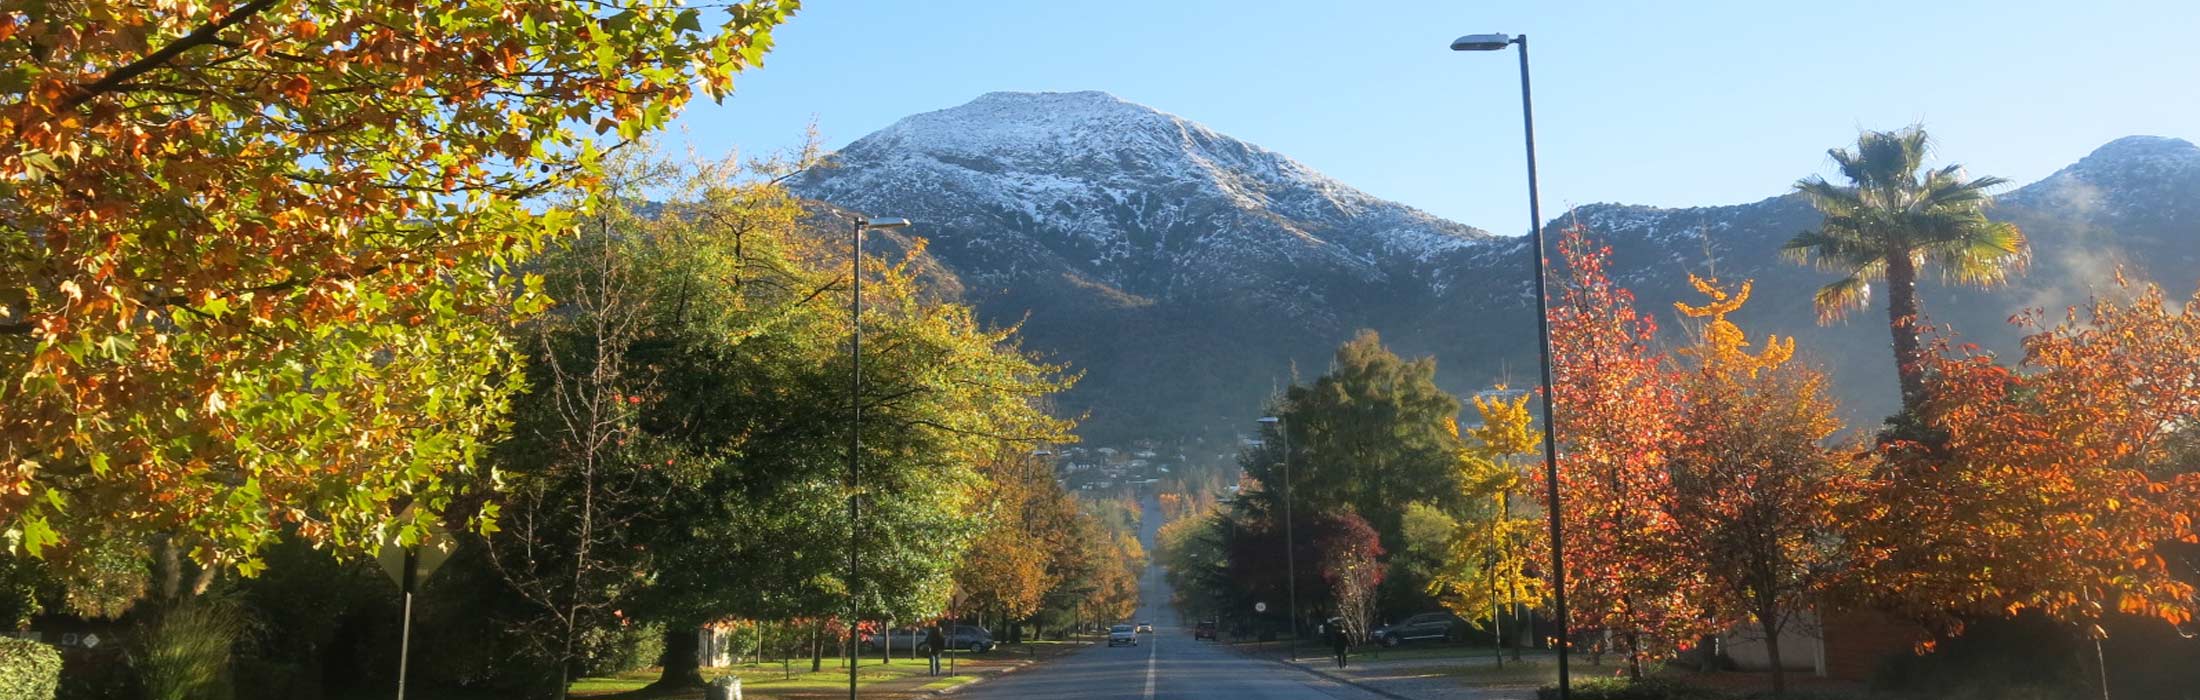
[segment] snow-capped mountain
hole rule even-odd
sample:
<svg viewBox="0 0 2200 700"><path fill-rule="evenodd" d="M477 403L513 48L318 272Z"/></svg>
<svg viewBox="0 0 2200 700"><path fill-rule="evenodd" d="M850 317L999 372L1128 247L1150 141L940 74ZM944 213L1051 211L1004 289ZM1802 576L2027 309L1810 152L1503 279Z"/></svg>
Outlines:
<svg viewBox="0 0 2200 700"><path fill-rule="evenodd" d="M1401 354L1437 356L1445 385L1463 393L1500 381L1532 383L1536 369L1529 245L1365 194L1278 153L1234 139L1185 119L1097 92L988 94L959 107L912 116L855 142L794 184L800 194L855 211L909 217L970 300L994 324L1022 324L1025 346L1068 363L1085 376L1061 408L1086 415L1085 434L1105 440L1226 433L1259 413L1263 399L1294 375L1319 375L1332 348L1360 328L1375 328ZM2033 269L2010 288L1988 291L1925 286L1926 313L1992 350L2015 351L2009 315L2026 307L2056 308L2081 301L2126 263L2184 293L2200 274L2200 151L2183 140L2134 136L2114 141L2043 181L2006 193L1995 214L2023 225L2034 244ZM1687 294L1687 272L1758 281L1755 299L1737 320L1752 333L1798 334L1805 350L1835 372L1853 418L1867 423L1892 408L1895 395L1882 311L1874 306L1833 327L1815 325L1809 294L1833 275L1779 260L1778 246L1819 219L1800 197L1784 195L1749 204L1675 209L1596 203L1559 216L1551 232L1577 221L1614 247L1616 271L1653 315Z"/></svg>
<svg viewBox="0 0 2200 700"><path fill-rule="evenodd" d="M911 116L853 143L836 155L837 165L799 183L802 194L856 209L887 211L910 217L946 256L963 258L965 276L1002 283L1037 276L1066 275L1151 300L1243 293L1317 316L1330 309L1304 304L1287 281L1308 268L1341 276L1358 291L1387 292L1400 286L1425 287L1443 277L1433 261L1490 239L1487 233L1359 192L1283 155L1224 136L1193 122L1099 92L992 93L955 108Z"/></svg>
<svg viewBox="0 0 2200 700"><path fill-rule="evenodd" d="M1098 92L988 94L960 107L914 115L855 142L835 155L834 164L794 183L799 194L851 209L906 217L972 291L972 300L998 323L1023 323L1027 344L1085 371L1083 384L1070 400L1072 410L1094 409L1090 427L1105 431L1111 421L1130 421L1126 434L1168 429L1182 410L1218 415L1256 411L1265 390L1288 377L1290 359L1318 362L1328 348L1361 326L1390 327L1390 310L1424 308L1462 281L1457 260L1475 256L1493 240L1488 233L1360 192L1288 157L1223 135L1194 122Z"/></svg>

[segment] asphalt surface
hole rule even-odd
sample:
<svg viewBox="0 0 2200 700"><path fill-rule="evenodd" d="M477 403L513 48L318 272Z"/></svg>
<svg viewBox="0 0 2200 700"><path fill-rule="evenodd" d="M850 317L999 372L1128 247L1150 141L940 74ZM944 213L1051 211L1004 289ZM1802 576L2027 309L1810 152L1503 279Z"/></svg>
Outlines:
<svg viewBox="0 0 2200 700"><path fill-rule="evenodd" d="M1150 565L1140 578L1140 613L1126 624L1151 620L1156 632L1142 635L1137 647L1108 647L1100 644L1024 671L992 679L954 694L957 699L1004 700L1027 698L1071 698L1101 700L1169 700L1203 698L1266 700L1381 700L1381 696L1277 663L1271 659L1249 657L1227 650L1214 641L1194 641L1191 631L1169 606L1170 591L1158 565ZM1157 505L1150 496L1145 502L1141 542L1151 553L1159 523Z"/></svg>

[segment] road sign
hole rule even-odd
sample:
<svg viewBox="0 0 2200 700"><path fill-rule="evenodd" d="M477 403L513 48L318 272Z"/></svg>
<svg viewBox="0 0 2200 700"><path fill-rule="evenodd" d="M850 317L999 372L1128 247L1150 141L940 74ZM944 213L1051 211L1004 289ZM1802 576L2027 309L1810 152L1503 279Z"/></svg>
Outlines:
<svg viewBox="0 0 2200 700"><path fill-rule="evenodd" d="M378 564L399 586L403 599L396 700L404 700L409 663L409 642L414 595L419 584L448 559L455 540L441 525L439 519L426 520L422 542L409 545L393 539L384 542L378 554ZM414 508L409 505L396 516L398 520L414 517Z"/></svg>
<svg viewBox="0 0 2200 700"><path fill-rule="evenodd" d="M1256 602L1254 605L1254 609L1256 613L1263 613L1267 610L1267 606L1265 602Z"/></svg>
<svg viewBox="0 0 2200 700"><path fill-rule="evenodd" d="M95 633L87 634L80 640L83 647L88 649L95 648L99 645L101 638Z"/></svg>
<svg viewBox="0 0 2200 700"><path fill-rule="evenodd" d="M414 550L416 558L413 585L417 586L448 560L455 541L438 520L430 519L426 524L426 532L422 544L410 548L395 541L386 541L378 552L378 563L384 572L402 589L409 589L405 580L406 558L408 548ZM409 506L398 514L396 519L402 520L412 516L413 508Z"/></svg>

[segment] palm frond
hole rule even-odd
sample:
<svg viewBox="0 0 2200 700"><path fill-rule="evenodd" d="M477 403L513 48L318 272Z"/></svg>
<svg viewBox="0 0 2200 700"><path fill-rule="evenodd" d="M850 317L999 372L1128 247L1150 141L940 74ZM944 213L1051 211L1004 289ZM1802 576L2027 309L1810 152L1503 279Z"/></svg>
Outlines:
<svg viewBox="0 0 2200 700"><path fill-rule="evenodd" d="M1932 263L1938 266L1944 279L1963 284L1982 286L1998 285L2026 267L2029 261L2028 241L2019 227L2010 222L1986 222L1981 225L1968 228L1963 235L1929 246L1922 251Z"/></svg>
<svg viewBox="0 0 2200 700"><path fill-rule="evenodd" d="M1798 263L1815 265L1824 269L1851 272L1878 261L1881 256L1879 248L1839 227L1827 225L1816 231L1805 231L1797 234L1781 246L1780 252L1785 258Z"/></svg>
<svg viewBox="0 0 2200 700"><path fill-rule="evenodd" d="M1869 301L1871 289L1869 279L1861 276L1850 276L1825 285L1814 294L1813 300L1820 324L1841 320L1849 311L1863 306Z"/></svg>

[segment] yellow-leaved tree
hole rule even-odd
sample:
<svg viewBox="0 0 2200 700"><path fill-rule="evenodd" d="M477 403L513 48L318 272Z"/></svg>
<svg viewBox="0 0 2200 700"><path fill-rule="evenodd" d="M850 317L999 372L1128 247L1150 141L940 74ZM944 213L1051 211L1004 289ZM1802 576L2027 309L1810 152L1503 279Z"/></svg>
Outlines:
<svg viewBox="0 0 2200 700"><path fill-rule="evenodd" d="M1482 423L1463 432L1474 440L1459 461L1464 502L1488 508L1475 512L1479 517L1461 518L1447 542L1445 561L1430 584L1431 592L1437 594L1448 608L1465 619L1485 621L1499 640L1506 636L1508 618L1515 621L1509 629L1526 630L1519 622L1526 610L1539 605L1548 592L1533 560L1539 550L1536 519L1512 498L1524 482L1520 471L1528 464L1521 459L1538 452L1541 444L1529 406L1535 396L1500 385L1471 399ZM1520 644L1514 644L1514 659L1518 659Z"/></svg>

